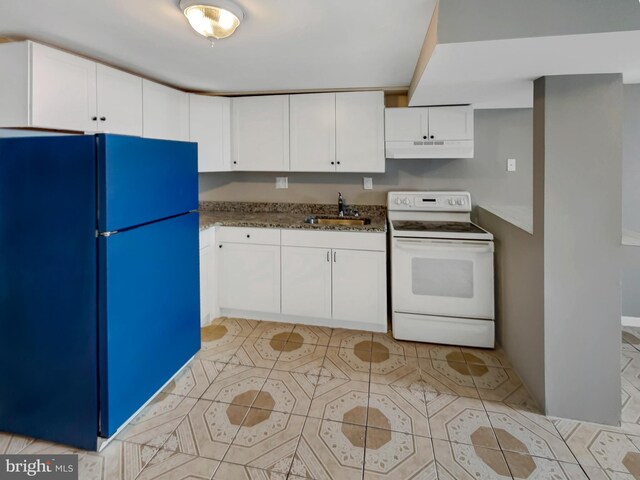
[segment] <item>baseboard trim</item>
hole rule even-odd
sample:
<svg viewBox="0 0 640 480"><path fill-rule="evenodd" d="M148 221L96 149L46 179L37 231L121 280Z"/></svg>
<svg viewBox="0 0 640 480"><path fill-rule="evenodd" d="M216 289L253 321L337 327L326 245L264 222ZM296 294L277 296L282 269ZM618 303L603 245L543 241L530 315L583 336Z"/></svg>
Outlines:
<svg viewBox="0 0 640 480"><path fill-rule="evenodd" d="M622 326L636 327L640 327L640 317L622 316L621 319Z"/></svg>
<svg viewBox="0 0 640 480"><path fill-rule="evenodd" d="M255 320L276 321L286 323L295 323L304 325L351 329L387 333L387 323L381 324L366 322L361 322L347 321L313 317L306 317L295 315L289 315L278 313L257 312L222 308L220 310L221 316L250 319Z"/></svg>

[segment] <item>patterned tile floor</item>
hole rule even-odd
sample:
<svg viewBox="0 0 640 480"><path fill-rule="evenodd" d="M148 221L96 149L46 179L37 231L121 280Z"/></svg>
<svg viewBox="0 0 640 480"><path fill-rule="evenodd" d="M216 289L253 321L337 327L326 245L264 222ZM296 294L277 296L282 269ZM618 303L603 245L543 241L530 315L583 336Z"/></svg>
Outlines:
<svg viewBox="0 0 640 480"><path fill-rule="evenodd" d="M202 330L202 350L183 372L100 454L12 435L0 434L0 453L78 452L81 479L277 479L281 480L432 479L640 479L640 330L624 329L621 359L623 422L620 428L549 418L540 414L506 358L498 351L401 342L386 334L255 321L222 317Z"/></svg>

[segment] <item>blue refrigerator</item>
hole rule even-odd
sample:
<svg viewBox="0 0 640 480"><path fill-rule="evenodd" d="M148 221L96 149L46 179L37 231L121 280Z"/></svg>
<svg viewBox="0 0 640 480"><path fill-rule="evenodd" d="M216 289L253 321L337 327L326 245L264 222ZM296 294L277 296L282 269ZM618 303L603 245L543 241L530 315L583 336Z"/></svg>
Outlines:
<svg viewBox="0 0 640 480"><path fill-rule="evenodd" d="M0 139L0 431L16 433L95 450L101 438L110 437L199 350L199 284L197 144L103 134L97 135Z"/></svg>

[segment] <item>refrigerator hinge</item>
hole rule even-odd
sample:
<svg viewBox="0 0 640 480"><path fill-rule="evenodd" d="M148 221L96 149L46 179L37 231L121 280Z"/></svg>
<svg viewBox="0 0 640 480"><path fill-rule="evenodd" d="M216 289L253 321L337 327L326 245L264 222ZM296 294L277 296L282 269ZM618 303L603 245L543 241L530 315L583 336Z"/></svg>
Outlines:
<svg viewBox="0 0 640 480"><path fill-rule="evenodd" d="M99 233L99 236L104 237L109 237L118 233L118 231L112 231L108 232L103 232Z"/></svg>

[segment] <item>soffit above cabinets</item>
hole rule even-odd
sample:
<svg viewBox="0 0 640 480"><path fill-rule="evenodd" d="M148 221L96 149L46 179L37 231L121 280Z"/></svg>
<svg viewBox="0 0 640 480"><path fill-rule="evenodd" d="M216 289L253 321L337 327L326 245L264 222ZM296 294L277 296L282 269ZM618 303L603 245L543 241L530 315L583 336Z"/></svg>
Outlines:
<svg viewBox="0 0 640 480"><path fill-rule="evenodd" d="M409 84L436 0L271 0L236 0L245 18L233 36L217 42L214 48L190 27L176 0L138 0L125 2L120 0L5 0L0 7L0 36L28 38L58 47L188 91L231 92L322 90L405 87Z"/></svg>
<svg viewBox="0 0 640 480"><path fill-rule="evenodd" d="M637 46L640 42L640 3L628 0L613 0L609 2L538 0L533 2L506 0L485 0L480 8L476 0L440 0L431 21L410 87L409 106L460 104L472 104L477 109L531 107L533 102L533 81L540 76L582 74L622 73L624 83L640 83L640 57L637 53Z"/></svg>

